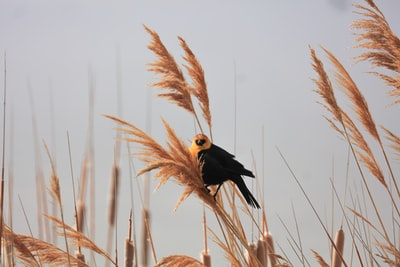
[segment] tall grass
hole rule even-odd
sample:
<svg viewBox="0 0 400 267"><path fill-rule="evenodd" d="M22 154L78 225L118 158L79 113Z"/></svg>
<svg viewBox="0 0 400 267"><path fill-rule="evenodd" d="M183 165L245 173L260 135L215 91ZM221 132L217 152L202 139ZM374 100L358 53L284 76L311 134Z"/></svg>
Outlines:
<svg viewBox="0 0 400 267"><path fill-rule="evenodd" d="M351 214L346 214L347 226L351 236L351 246L355 253L359 265L366 266L378 264L381 260L390 266L398 266L399 262L397 230L396 223L399 218L399 195L398 179L395 174L387 152L388 148L382 140L387 139L391 144L389 148L395 148L398 143L397 136L383 126L378 127L368 106L368 102L346 69L332 53L326 49L322 48L335 70L333 76L336 84L350 102L352 110L347 112L337 100L336 91L329 77L321 60L317 57L314 49L310 48L313 65L317 77L314 81L317 87L315 91L321 98L321 104L328 112L327 120L334 130L344 138L349 146L362 182L361 190L366 193L365 198L362 202L368 204L362 206L353 201L353 205L346 208ZM373 1L366 1L367 6L356 5L356 14L361 15L361 19L355 21L352 25L356 35L356 48L362 48L357 60L370 62L372 67L378 67L383 71L370 72L384 81L387 86L395 87L388 92L389 97L395 97L394 104L398 104L399 69L400 42L397 36L391 31L390 27L383 14ZM381 196L374 195L372 190L376 185L369 179L369 175L373 177L386 192L392 214L390 218L376 205ZM380 149L380 153L383 157L383 162L377 160L377 152L370 148L377 145ZM367 206L371 205L373 214L368 215ZM343 235L344 230L339 229L337 238ZM338 261L333 257L332 267ZM392 227L394 232L390 233ZM343 246L341 241L339 246Z"/></svg>
<svg viewBox="0 0 400 267"><path fill-rule="evenodd" d="M330 246L330 259L324 258L318 248L308 248L302 239L297 216L293 209L297 234L292 234L282 219L282 223L290 238L289 249L274 241L268 223L263 199L261 213L254 213L232 183L225 183L216 201L204 186L198 159L189 152L188 145L172 127L166 119L162 119L166 138L165 144L158 142L150 133L123 119L120 111L117 116L103 115L117 124L117 142L110 184L108 211L108 246L105 250L95 243L95 194L93 110L95 79L89 72L89 112L87 145L82 163L78 191L73 193L75 225L68 225L63 218L65 214L61 188L53 158L45 145L51 168L49 191L45 190L41 175L41 164L37 163L38 189L38 205L45 205L44 196L48 191L57 205L58 215L38 214L40 233L46 228L41 222L54 223L57 232L64 241L63 245L54 244L41 234L37 237L15 233L10 225L5 224L3 219L4 201L4 163L5 123L3 127L3 158L1 191L0 252L2 266L14 266L21 264L32 266L58 265L79 266L97 266L93 253L105 259L105 265L137 266L140 261L143 265L166 266L212 266L213 256L208 249L210 240L217 244L231 266L296 266L298 261L302 266L311 266L315 263L323 267L400 265L399 237L398 222L400 218L399 205L400 192L394 164L390 159L390 152L400 154L400 137L393 131L376 123L366 98L343 64L328 49L320 48L334 69L333 74L327 73L323 62L314 49L310 47L312 66L315 72L315 92L320 98L319 102L327 111L326 120L345 141L359 175L358 192L350 192L349 200L340 199L332 182L332 192L340 206L343 218L335 234L322 220L309 198L306 190L282 154L282 157L318 219L317 225L324 230ZM120 142L135 143L135 149L131 156L140 160L146 165L135 174L140 177L147 175L158 181L157 189L172 182L182 187L182 193L177 199L175 210L189 197L195 197L203 203L203 220L198 229L204 232L204 249L198 259L190 255L168 255L158 260L151 229L149 209L142 199L143 243L137 243L135 231L135 217L132 210L120 212L129 215L127 233L123 244L117 244L121 240L111 238L120 222L116 221L120 175ZM148 48L155 54L155 61L148 64L148 70L154 73L159 79L150 86L157 88L158 96L181 108L192 116L198 129L212 138L212 116L205 73L198 59L182 37L177 38L183 53L183 64L179 65L172 54L166 48L157 32L144 26L151 39ZM352 24L356 37L356 49L362 49L357 62L370 64L378 70L371 73L383 81L390 89L387 93L395 106L400 103L400 40L392 31L385 17L373 1L369 0L365 5L356 5L356 14L361 17ZM378 198L373 189L377 186L382 187L392 212L389 217L377 206ZM340 92L351 102L351 110L347 112L337 96ZM246 234L245 220L251 222L253 231L250 235ZM125 256L123 262L118 259L118 249L123 247ZM297 259L292 259L287 256L290 249L295 252ZM213 228L207 223L213 219L219 227ZM151 264L146 258L150 249L153 257ZM315 259L307 258L306 250L310 250ZM137 253L138 246L145 248L142 255ZM86 251L90 253L89 260L84 256ZM74 185L74 177L71 166L72 185ZM6 85L4 81L4 100L6 95ZM71 162L71 154L68 137L68 144ZM6 107L4 103L4 124ZM115 257L112 250L115 243ZM86 223L87 213L90 221Z"/></svg>

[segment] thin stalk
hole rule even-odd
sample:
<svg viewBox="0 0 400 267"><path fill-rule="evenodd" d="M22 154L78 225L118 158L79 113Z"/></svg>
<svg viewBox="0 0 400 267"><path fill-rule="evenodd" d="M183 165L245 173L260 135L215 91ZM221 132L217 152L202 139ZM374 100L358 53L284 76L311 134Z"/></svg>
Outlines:
<svg viewBox="0 0 400 267"><path fill-rule="evenodd" d="M67 130L67 140L68 148L69 160L71 177L73 194L73 198L75 217L75 223L78 231L78 226L79 224L78 219L78 215L76 199L76 195L75 186L73 169L72 162L72 158L71 147L70 142L69 133ZM82 246L78 245L78 254L80 255L82 254L81 247ZM79 245L79 242L78 243Z"/></svg>
<svg viewBox="0 0 400 267"><path fill-rule="evenodd" d="M299 250L301 255L301 261L303 265L304 267L305 265L305 256L303 250L300 234L299 225L297 221L297 217L295 211L293 203L292 204L292 210L293 216L295 223L297 237L299 246Z"/></svg>
<svg viewBox="0 0 400 267"><path fill-rule="evenodd" d="M46 194L42 193L45 191L45 185L40 152L39 137L37 121L35 109L35 105L31 85L29 79L27 81L28 91L31 109L32 129L33 138L35 170L36 188L36 198L37 204L38 214L48 214ZM48 220L43 220L42 216L37 216L38 224L38 231L39 239L48 241L50 235L48 223Z"/></svg>
<svg viewBox="0 0 400 267"><path fill-rule="evenodd" d="M337 249L333 239L331 237L328 230L324 224L321 218L318 214L314 206L308 196L297 177L289 165L286 159L278 148L277 149L279 154L292 175L300 189L317 218L319 222L330 241L332 245L335 249ZM339 255L345 267L349 267L348 266L343 257L341 256L343 255Z"/></svg>
<svg viewBox="0 0 400 267"><path fill-rule="evenodd" d="M44 146L48 156L51 166L52 172L51 177L52 175L51 187L53 195L55 199L59 206L62 224L65 225L64 214L62 204L61 190L60 189L59 180L56 173L54 162L51 157L47 144L43 141ZM61 228L63 228L64 239L66 248L66 252L68 256L67 258L68 260L68 265L71 266L71 262L69 249L65 226ZM56 190L53 186L53 183L57 183Z"/></svg>
<svg viewBox="0 0 400 267"><path fill-rule="evenodd" d="M134 206L133 189L133 185L132 181L134 178L133 173L136 173L133 161L130 157L129 162L129 180L130 188L131 208L131 214L133 218L135 218L134 211ZM134 256L135 254L134 261L134 266L136 267L137 265L137 260L138 256L137 249L136 243L137 244L136 234L135 225L134 221L132 221L132 227L131 232L132 230L132 236L134 247ZM129 144L130 143L126 142L128 154L129 155L131 154ZM138 188L140 199L143 202L140 190L140 186L136 187ZM137 183L138 183L138 179L135 179Z"/></svg>
<svg viewBox="0 0 400 267"><path fill-rule="evenodd" d="M6 51L4 54L4 74L3 95L3 119L2 134L3 132L2 143L3 146L2 151L2 166L1 189L0 210L0 261L1 263L2 255L2 250L3 228L3 221L4 195L5 173L5 144L6 112L6 71L7 73L6 66Z"/></svg>
<svg viewBox="0 0 400 267"><path fill-rule="evenodd" d="M88 72L89 80L88 88L89 98L89 109L88 120L89 124L88 131L88 157L90 165L89 164L90 170L90 179L89 177L90 185L90 216L89 235L91 240L95 240L95 200L95 177L94 154L94 121L93 117L94 113L94 98L95 94L96 82L95 77L91 69L89 67L89 74ZM91 258L94 262L94 253L95 252L91 251Z"/></svg>
<svg viewBox="0 0 400 267"><path fill-rule="evenodd" d="M24 207L21 199L19 194L18 193L18 197L21 207L21 208L23 212L25 221L26 221L30 234L30 235L33 239L33 234L28 218ZM36 252L38 256L38 261L35 259L34 259L37 264L37 266L42 266L41 260L40 257L39 251L36 251Z"/></svg>
<svg viewBox="0 0 400 267"><path fill-rule="evenodd" d="M207 235L207 222L206 220L205 207L203 203L203 230L204 246L204 250L205 254L208 254L208 247L207 238L208 240Z"/></svg>

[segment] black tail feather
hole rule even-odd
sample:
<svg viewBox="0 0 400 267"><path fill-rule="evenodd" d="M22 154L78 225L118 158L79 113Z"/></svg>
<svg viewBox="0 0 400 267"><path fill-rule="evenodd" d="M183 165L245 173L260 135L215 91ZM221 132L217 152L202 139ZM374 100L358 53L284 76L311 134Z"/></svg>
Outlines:
<svg viewBox="0 0 400 267"><path fill-rule="evenodd" d="M232 180L238 187L243 196L248 204L253 207L256 208L260 209L260 205L252 194L247 187L242 177L241 178L240 176L233 179Z"/></svg>

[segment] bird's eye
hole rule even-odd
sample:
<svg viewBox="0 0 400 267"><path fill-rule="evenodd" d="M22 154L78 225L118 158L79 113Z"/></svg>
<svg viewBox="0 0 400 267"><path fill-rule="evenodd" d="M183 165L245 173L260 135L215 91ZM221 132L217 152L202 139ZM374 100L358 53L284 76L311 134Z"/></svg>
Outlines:
<svg viewBox="0 0 400 267"><path fill-rule="evenodd" d="M206 141L205 139L198 139L195 141L198 146L202 146Z"/></svg>

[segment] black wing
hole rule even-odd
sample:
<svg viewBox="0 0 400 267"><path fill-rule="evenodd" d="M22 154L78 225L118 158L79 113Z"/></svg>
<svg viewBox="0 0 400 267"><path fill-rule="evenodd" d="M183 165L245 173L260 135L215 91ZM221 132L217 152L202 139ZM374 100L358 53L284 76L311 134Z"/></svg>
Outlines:
<svg viewBox="0 0 400 267"><path fill-rule="evenodd" d="M213 156L209 153L209 150L203 150L205 151L200 151L198 154L199 159L202 164L202 175L204 183L204 184L209 185L215 185L220 184L227 180L229 176L229 174L221 164L219 160L218 160Z"/></svg>
<svg viewBox="0 0 400 267"><path fill-rule="evenodd" d="M255 177L253 173L249 170L245 169L245 167L241 163L236 160L233 154L231 154L217 145L212 144L207 154L219 161L220 165L228 172L232 174L236 174L243 175L251 177Z"/></svg>

